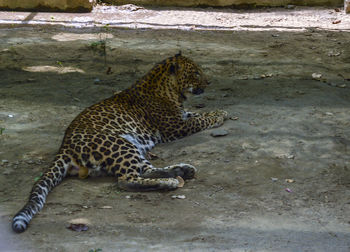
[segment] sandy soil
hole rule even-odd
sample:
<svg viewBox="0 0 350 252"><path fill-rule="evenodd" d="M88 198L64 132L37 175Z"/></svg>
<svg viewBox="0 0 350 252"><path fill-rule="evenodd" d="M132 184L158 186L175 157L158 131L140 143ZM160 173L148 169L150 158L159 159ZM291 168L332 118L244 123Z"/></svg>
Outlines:
<svg viewBox="0 0 350 252"><path fill-rule="evenodd" d="M71 28L58 26L24 25L14 21L17 14L0 13L6 16L8 24L0 26L0 128L0 251L88 251L99 248L105 251L348 251L350 247L350 74L350 33L341 28L329 30L325 25L333 20L319 18L318 28L305 16L305 26L284 21L283 28L295 26L296 29L272 29L267 25L263 31L234 29L226 31L210 30L176 30L122 29L110 27ZM23 234L14 234L10 228L10 219L25 202L36 177L49 165L58 149L65 129L74 117L84 108L127 87L145 73L157 62L180 51L200 64L213 83L203 95L189 99L186 105L192 111L228 110L231 117L221 128L227 131L228 135L216 138L211 136L211 129L172 143L159 145L153 151L159 158L152 163L159 167L182 162L193 164L199 170L195 179L187 182L183 188L170 192L134 193L118 190L112 178L82 179L68 178L49 195L45 208L31 223L29 229ZM73 232L67 228L69 220L84 217L91 223L87 232ZM210 16L229 14L230 10L213 10L205 13ZM100 39L106 42L106 57L103 56ZM331 10L321 9L328 15L340 15ZM186 199L172 199L172 195L185 195ZM306 9L317 17L319 9ZM349 17L342 16L342 23L349 22ZM258 17L266 11L254 11ZM274 8L268 14L273 18ZM105 74L110 66L111 74ZM251 11L248 16L255 17Z"/></svg>

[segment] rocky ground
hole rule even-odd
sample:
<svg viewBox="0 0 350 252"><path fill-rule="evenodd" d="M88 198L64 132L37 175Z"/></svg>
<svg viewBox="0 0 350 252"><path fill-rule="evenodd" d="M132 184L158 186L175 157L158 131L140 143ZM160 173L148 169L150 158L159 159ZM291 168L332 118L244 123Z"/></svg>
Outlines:
<svg viewBox="0 0 350 252"><path fill-rule="evenodd" d="M349 31L350 17L334 9L265 9L252 11L221 9L141 9L135 6L117 7L100 6L91 14L14 13L0 12L0 129L0 251L88 251L100 249L106 251L349 251L350 247L350 91L350 35ZM198 176L176 191L143 193L121 191L115 186L113 178L80 179L68 178L49 195L45 208L31 223L27 232L15 235L10 228L11 217L22 207L36 178L49 166L60 145L65 129L76 115L86 107L127 87L144 74L157 62L180 51L200 64L212 83L203 95L189 98L186 107L193 111L227 110L231 117L221 128L227 136L212 137L216 130L208 130L172 143L159 145L153 151L159 158L152 163L159 167L182 162L193 164L198 168ZM76 232L66 229L71 219L86 218L90 228L84 232ZM73 18L81 18L78 28L70 25ZM121 21L109 25L114 13Z"/></svg>

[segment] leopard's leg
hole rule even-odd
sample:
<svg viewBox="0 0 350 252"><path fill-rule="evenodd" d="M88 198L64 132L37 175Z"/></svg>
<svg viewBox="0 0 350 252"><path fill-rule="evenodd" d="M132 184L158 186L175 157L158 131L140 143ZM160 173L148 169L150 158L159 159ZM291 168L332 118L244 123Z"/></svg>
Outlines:
<svg viewBox="0 0 350 252"><path fill-rule="evenodd" d="M134 191L143 191L164 190L172 190L177 189L180 185L180 180L175 178L144 178L140 176L136 175L132 175L130 174L127 176L118 178L118 187L119 187L125 190Z"/></svg>
<svg viewBox="0 0 350 252"><path fill-rule="evenodd" d="M148 166L143 169L142 177L147 178L175 178L179 176L183 178L184 179L192 179L194 176L197 170L197 169L193 166L189 164L181 163L161 168L156 168L152 166Z"/></svg>
<svg viewBox="0 0 350 252"><path fill-rule="evenodd" d="M171 128L167 127L160 128L162 136L162 140L165 142L170 141L184 137L206 129L218 127L222 125L227 118L228 112L221 110L209 112L198 114L200 113L195 113L189 114L192 116L184 117L183 116L174 118L169 118L168 121L175 121L177 125ZM185 112L188 113L190 112Z"/></svg>
<svg viewBox="0 0 350 252"><path fill-rule="evenodd" d="M179 186L180 182L179 180L172 176L167 176L160 178L147 178L142 176L143 172L149 168L153 168L151 164L146 160L138 147L132 142L136 141L130 141L130 138L125 138L121 137L116 140L119 146L117 149L114 145L110 150L113 152L110 155L110 163L107 167L109 174L116 176L118 180L117 182L119 187L126 190L140 191L161 190L171 190L175 189Z"/></svg>
<svg viewBox="0 0 350 252"><path fill-rule="evenodd" d="M115 173L118 178L118 186L123 189L127 190L136 191L142 191L163 190L172 190L176 189L179 185L180 181L173 176L155 176L147 177L143 176L143 169L147 170L154 169L151 164L147 161L143 161L137 164L137 169L128 167L123 164L120 167ZM139 159L136 156L135 159Z"/></svg>

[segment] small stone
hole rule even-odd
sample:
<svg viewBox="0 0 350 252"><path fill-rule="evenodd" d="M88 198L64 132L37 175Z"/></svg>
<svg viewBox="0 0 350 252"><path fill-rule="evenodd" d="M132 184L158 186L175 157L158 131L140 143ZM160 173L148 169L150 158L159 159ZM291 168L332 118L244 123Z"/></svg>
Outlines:
<svg viewBox="0 0 350 252"><path fill-rule="evenodd" d="M285 179L285 182L289 183L293 183L296 182L292 179Z"/></svg>
<svg viewBox="0 0 350 252"><path fill-rule="evenodd" d="M11 114L8 115L9 118L13 118L15 116Z"/></svg>
<svg viewBox="0 0 350 252"><path fill-rule="evenodd" d="M112 209L112 206L103 206L101 207L99 208L101 209Z"/></svg>
<svg viewBox="0 0 350 252"><path fill-rule="evenodd" d="M124 197L127 199L130 199L131 197L132 196L128 195Z"/></svg>
<svg viewBox="0 0 350 252"><path fill-rule="evenodd" d="M312 76L312 78L317 80L321 79L322 75L323 74L313 73Z"/></svg>
<svg viewBox="0 0 350 252"><path fill-rule="evenodd" d="M292 190L289 188L285 188L285 191L289 193L292 193Z"/></svg>
<svg viewBox="0 0 350 252"><path fill-rule="evenodd" d="M197 104L193 106L196 108L203 108L207 105L203 104Z"/></svg>
<svg viewBox="0 0 350 252"><path fill-rule="evenodd" d="M4 159L5 160L2 160L3 165L4 164L9 163L9 161Z"/></svg>
<svg viewBox="0 0 350 252"><path fill-rule="evenodd" d="M293 5L289 4L288 6L287 4L287 9L293 9L297 6Z"/></svg>
<svg viewBox="0 0 350 252"><path fill-rule="evenodd" d="M278 180L278 178L272 177L271 176L271 180L274 182L277 182Z"/></svg>
<svg viewBox="0 0 350 252"><path fill-rule="evenodd" d="M174 199L184 199L187 197L184 195L172 195L171 198Z"/></svg>
<svg viewBox="0 0 350 252"><path fill-rule="evenodd" d="M213 137L217 137L224 136L228 135L228 131L223 129L214 129L216 130L211 130L213 131L209 134Z"/></svg>
<svg viewBox="0 0 350 252"><path fill-rule="evenodd" d="M339 52L334 51L330 51L328 54L329 57L336 57L342 54Z"/></svg>
<svg viewBox="0 0 350 252"><path fill-rule="evenodd" d="M96 84L100 83L100 79L98 78L97 77L94 81L94 84Z"/></svg>

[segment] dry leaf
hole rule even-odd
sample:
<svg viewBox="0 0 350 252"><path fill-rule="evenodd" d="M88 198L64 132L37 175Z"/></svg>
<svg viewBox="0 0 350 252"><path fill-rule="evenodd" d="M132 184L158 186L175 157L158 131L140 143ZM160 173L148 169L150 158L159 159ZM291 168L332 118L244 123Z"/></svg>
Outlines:
<svg viewBox="0 0 350 252"><path fill-rule="evenodd" d="M182 177L178 176L176 178L179 182L178 186L179 188L183 187L185 183Z"/></svg>
<svg viewBox="0 0 350 252"><path fill-rule="evenodd" d="M79 232L83 231L87 231L89 227L87 226L91 224L90 223L88 219L82 218L76 218L78 219L73 219L69 221L69 226L66 228L74 231Z"/></svg>
<svg viewBox="0 0 350 252"><path fill-rule="evenodd" d="M88 226L84 224L70 224L67 228L73 231L79 232L83 231L87 231L88 230Z"/></svg>

